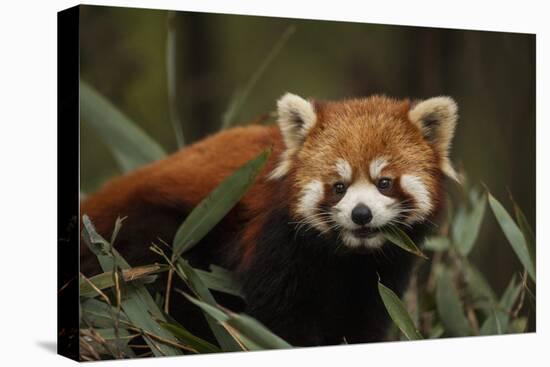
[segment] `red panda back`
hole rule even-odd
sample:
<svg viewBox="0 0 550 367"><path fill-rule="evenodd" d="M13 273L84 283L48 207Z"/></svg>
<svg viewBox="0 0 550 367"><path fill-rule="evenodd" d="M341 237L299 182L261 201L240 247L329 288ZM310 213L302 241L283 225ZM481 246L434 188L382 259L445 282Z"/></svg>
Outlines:
<svg viewBox="0 0 550 367"><path fill-rule="evenodd" d="M265 180L263 176L272 169L282 148L282 141L279 130L275 127L251 126L231 129L211 136L179 151L164 159L148 165L128 174L114 179L106 184L97 192L92 194L81 203L80 215L88 214L100 234L108 239L112 231L117 217L127 217L117 239L117 249L126 256L132 265L139 265L140 257L145 257L152 242L161 239L170 244L176 231L187 214L225 178L265 149L272 148L273 153L257 183L243 198L239 205L240 209L257 207L262 184ZM81 271L88 276L99 271L96 261L85 244L81 243ZM243 214L237 216L242 220Z"/></svg>

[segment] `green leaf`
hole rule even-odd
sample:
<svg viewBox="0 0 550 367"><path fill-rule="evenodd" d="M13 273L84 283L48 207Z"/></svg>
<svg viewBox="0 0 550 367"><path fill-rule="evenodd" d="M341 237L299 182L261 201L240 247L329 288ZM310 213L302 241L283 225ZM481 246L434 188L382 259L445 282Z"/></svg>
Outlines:
<svg viewBox="0 0 550 367"><path fill-rule="evenodd" d="M122 224L126 217L121 218L119 217L118 216L116 222L115 220L115 225L112 233L110 242L111 246L114 246L117 237L119 232L122 227Z"/></svg>
<svg viewBox="0 0 550 367"><path fill-rule="evenodd" d="M535 268L530 256L525 237L517 225L499 201L497 201L488 191L488 197L490 206L501 228L512 247L518 258L527 271L532 280L535 281Z"/></svg>
<svg viewBox="0 0 550 367"><path fill-rule="evenodd" d="M240 284L236 281L233 273L225 269L215 265L210 265L210 271L206 271L198 269L193 269L199 277L207 288L218 291L244 298L241 289Z"/></svg>
<svg viewBox="0 0 550 367"><path fill-rule="evenodd" d="M281 338L273 333L256 319L244 314L229 313L229 318L226 323L236 330L239 334L258 346L261 349L282 349L291 348L292 346ZM246 346L246 341L243 342Z"/></svg>
<svg viewBox="0 0 550 367"><path fill-rule="evenodd" d="M521 293L522 283L520 282L516 284L516 278L514 275L503 294L498 304L494 304L489 315L485 320L480 329L480 335L488 335L503 334L509 331L510 316L509 318L512 308Z"/></svg>
<svg viewBox="0 0 550 367"><path fill-rule="evenodd" d="M447 333L453 336L466 336L470 335L470 330L468 321L463 311L463 307L459 295L452 278L452 275L448 269L441 269L437 282L436 291L436 298L437 310L441 321Z"/></svg>
<svg viewBox="0 0 550 367"><path fill-rule="evenodd" d="M389 225L391 226L386 226L381 229L383 234L387 240L408 252L412 253L425 259L427 258L406 233L397 227Z"/></svg>
<svg viewBox="0 0 550 367"><path fill-rule="evenodd" d="M510 282L503 294L501 298L499 303L501 308L507 312L511 311L519 296L523 285L521 281L516 283L516 279L515 274L510 281Z"/></svg>
<svg viewBox="0 0 550 367"><path fill-rule="evenodd" d="M104 302L94 299L88 299L80 303L81 307L82 319L85 320L95 328L114 328L115 322L113 317L117 315L117 310L113 307ZM121 329L130 322L124 312L121 312L118 316L120 327ZM84 327L87 324L83 324Z"/></svg>
<svg viewBox="0 0 550 367"><path fill-rule="evenodd" d="M175 336L181 341L194 349L199 353L212 353L223 352L218 347L194 335L180 325L171 324L171 323L160 322L160 324L163 328L167 330Z"/></svg>
<svg viewBox="0 0 550 367"><path fill-rule="evenodd" d="M113 328L101 328L97 329L93 330L98 333L103 339L108 340L113 340L117 339L115 329ZM136 337L126 330L121 328L118 332L119 336L120 339L124 339L129 340Z"/></svg>
<svg viewBox="0 0 550 367"><path fill-rule="evenodd" d="M108 261L110 259L109 252L111 248L110 243L97 233L94 226L89 217L86 214L82 216L82 221L84 228L82 231L82 236L84 240L90 249L96 256L101 257L105 257L104 261ZM110 268L109 271L113 271Z"/></svg>
<svg viewBox="0 0 550 367"><path fill-rule="evenodd" d="M471 203L473 206L471 211L467 211L463 206L458 212L452 227L453 242L462 255L467 256L473 247L478 236L479 232L486 208L486 201L484 196ZM478 197L473 193L470 195L474 198Z"/></svg>
<svg viewBox="0 0 550 367"><path fill-rule="evenodd" d="M457 209L453 216L451 216L452 220L451 225L451 237L455 243L456 242L461 241L460 236L461 238L463 232L465 232L466 223L467 219L467 214L466 205L460 205Z"/></svg>
<svg viewBox="0 0 550 367"><path fill-rule="evenodd" d="M516 319L515 319L510 322L508 332L511 333L523 333L526 331L527 327L527 321L528 321L527 317L520 317Z"/></svg>
<svg viewBox="0 0 550 367"><path fill-rule="evenodd" d="M125 172L133 170L148 163L158 160L166 156L166 154L162 148L140 128L122 113L92 87L83 81L80 81L80 114L82 121L92 127L106 145L110 150L121 169Z"/></svg>
<svg viewBox="0 0 550 367"><path fill-rule="evenodd" d="M535 271L536 271L536 241L534 232L532 228L528 222L523 212L520 208L515 201L513 201L515 216L520 229L522 232L526 241L528 252Z"/></svg>
<svg viewBox="0 0 550 367"><path fill-rule="evenodd" d="M493 309L491 314L487 318L482 325L480 329L480 335L502 335L507 328L508 318L506 314L501 310Z"/></svg>
<svg viewBox="0 0 550 367"><path fill-rule="evenodd" d="M153 275L162 272L167 271L168 267L160 265L146 265L148 266L137 267L125 270L122 273L125 282L138 281L142 284L149 284L154 282L157 277ZM99 274L90 278L86 282L81 275L80 282L80 297L88 298L97 296L98 294L89 283L90 282L94 284L100 291L114 286L113 271L103 273Z"/></svg>
<svg viewBox="0 0 550 367"><path fill-rule="evenodd" d="M178 146L180 148L184 146L185 142L182 125L179 114L178 107L179 102L177 96L177 67L178 63L177 52L177 41L176 12L170 10L167 14L167 26L166 49L166 64L167 86L168 97L171 120Z"/></svg>
<svg viewBox="0 0 550 367"><path fill-rule="evenodd" d="M432 236L427 239L424 244L424 248L428 250L436 252L440 252L448 250L450 246L450 241L448 237L442 236Z"/></svg>
<svg viewBox="0 0 550 367"><path fill-rule="evenodd" d="M115 358L136 358L135 354L128 345L131 340L136 337L136 333L132 334L124 329L118 329L118 338L116 335L117 333L114 328L94 328L93 330L82 328L81 331L82 332L81 339L82 337L100 354L112 355ZM102 343L98 342L95 338L91 338L90 335L97 334L105 341Z"/></svg>
<svg viewBox="0 0 550 367"><path fill-rule="evenodd" d="M198 297L202 301L215 308L217 303L212 294L195 271L184 259L180 258L176 265L176 273L181 279L185 281L188 285ZM223 351L236 351L243 350L230 334L214 320L208 312L206 316L207 321L212 331Z"/></svg>
<svg viewBox="0 0 550 367"><path fill-rule="evenodd" d="M490 314L497 303L497 296L481 272L471 263L466 258L463 259L464 267L464 274L468 292L471 299L478 306L475 308L481 309L487 317Z"/></svg>
<svg viewBox="0 0 550 367"><path fill-rule="evenodd" d="M423 339L422 335L420 334L402 302L394 292L378 281L378 289L382 300L391 318L397 326L409 340L414 340Z"/></svg>
<svg viewBox="0 0 550 367"><path fill-rule="evenodd" d="M178 229L173 242L173 259L177 259L183 252L189 250L201 240L234 206L252 185L257 175L263 167L267 160L270 154L270 150L266 150L253 159L248 162L224 180L203 200L194 209L187 217L183 223Z"/></svg>
<svg viewBox="0 0 550 367"><path fill-rule="evenodd" d="M480 200L484 199L483 194L483 192L479 187L475 186L473 187L472 187L467 195L469 200L473 207L479 200Z"/></svg>
<svg viewBox="0 0 550 367"><path fill-rule="evenodd" d="M183 295L191 302L203 310L207 314L215 320L220 323L225 323L229 320L229 316L223 311L217 307L208 303L204 302L189 295L183 292L179 292Z"/></svg>
<svg viewBox="0 0 550 367"><path fill-rule="evenodd" d="M437 339L441 337L444 333L445 331L442 324L438 323L432 327L430 331L429 338L430 339Z"/></svg>
<svg viewBox="0 0 550 367"><path fill-rule="evenodd" d="M235 120L243 106L244 106L251 92L272 61L282 49L290 37L295 32L295 27L291 24L283 33L278 41L273 47L255 72L254 72L249 80L243 88L237 90L232 99L222 118L222 128L227 128L234 124Z"/></svg>
<svg viewBox="0 0 550 367"><path fill-rule="evenodd" d="M147 332L174 342L178 340L170 333L161 327L154 319L155 318L166 322L162 312L144 286L133 283L128 283L126 296L121 301L121 306L124 312L133 325ZM104 272L113 271L115 264L123 270L130 269L129 265L121 255L103 238L97 233L91 221L87 215L84 215L82 220L84 227L83 231L84 235L83 238L92 251L97 251L98 256L98 260ZM146 342L155 356L170 355L181 355L182 351L170 345L161 343L147 336L143 336Z"/></svg>
<svg viewBox="0 0 550 367"><path fill-rule="evenodd" d="M80 304L80 308L83 321L80 326L81 330L85 330L92 326L106 341L106 345L96 343L93 341L88 341L98 352L111 355L116 358L119 357L117 350L123 352L127 357L132 358L136 356L127 345L131 338L128 336L136 332L129 332L126 328L131 324L124 312L117 313L117 309L104 302L94 299L88 299ZM119 340L116 339L115 327L118 327ZM115 321L118 316L118 326Z"/></svg>
<svg viewBox="0 0 550 367"><path fill-rule="evenodd" d="M188 295L184 294L190 301L199 307L205 312L229 330L231 330L233 334L247 350L254 350L277 349L291 348L292 346L282 339L270 331L264 326L256 320L245 314L237 314L224 310L212 305L208 304Z"/></svg>

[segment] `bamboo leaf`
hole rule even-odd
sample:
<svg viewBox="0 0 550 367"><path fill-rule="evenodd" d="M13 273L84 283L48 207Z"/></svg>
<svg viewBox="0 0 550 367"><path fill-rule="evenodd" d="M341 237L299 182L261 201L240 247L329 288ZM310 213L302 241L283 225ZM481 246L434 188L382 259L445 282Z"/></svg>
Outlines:
<svg viewBox="0 0 550 367"><path fill-rule="evenodd" d="M480 329L480 335L499 335L503 334L506 329L507 329L508 319L507 315L501 310L493 309L491 314L487 318L482 325Z"/></svg>
<svg viewBox="0 0 550 367"><path fill-rule="evenodd" d="M442 323L447 333L453 336L465 336L470 335L470 331L469 324L463 311L463 307L459 295L452 278L452 275L449 270L441 269L437 282L436 291L436 298L437 310Z"/></svg>
<svg viewBox="0 0 550 367"><path fill-rule="evenodd" d="M174 342L178 340L173 335L161 327L153 318L166 321L161 311L151 296L143 285L137 285L134 283L128 283L126 297L121 300L121 306L129 320L137 327L152 334L157 335ZM82 219L84 227L83 232L85 235L83 237L92 251L97 252L98 260L104 272L113 271L115 263L123 270L130 269L129 265L116 250L112 248L111 244L98 234L88 216L84 215ZM173 346L156 341L147 336L143 336L146 342L156 356L169 355L182 355L181 351Z"/></svg>
<svg viewBox="0 0 550 367"><path fill-rule="evenodd" d="M523 234L525 239L529 255L535 271L536 271L536 241L534 232L532 228L528 222L523 212L514 200L513 201L514 209L516 220L519 226L519 227Z"/></svg>
<svg viewBox="0 0 550 367"><path fill-rule="evenodd" d="M510 322L508 332L511 333L523 333L526 331L527 327L527 317L520 317L516 319L515 319Z"/></svg>
<svg viewBox="0 0 550 367"><path fill-rule="evenodd" d="M123 280L126 282L139 281L143 284L149 284L154 282L157 277L153 275L162 272L167 271L168 267L160 265L148 265L145 266L128 269L122 271ZM80 283L80 297L88 298L97 296L98 294L89 283L90 282L100 290L103 290L114 286L113 275L113 271L102 273L90 278L86 282L81 276Z"/></svg>
<svg viewBox="0 0 550 367"><path fill-rule="evenodd" d="M117 339L116 333L114 328L101 328L97 329L93 330L98 333L103 339L108 340L113 340ZM124 329L120 329L118 333L119 333L119 338L128 341L133 338L136 337L126 330Z"/></svg>
<svg viewBox="0 0 550 367"><path fill-rule="evenodd" d="M178 63L177 56L177 28L175 24L176 20L176 12L170 10L167 14L167 27L166 50L166 62L167 88L171 120L178 146L180 148L184 146L185 142L182 125L178 111L177 86L177 67Z"/></svg>
<svg viewBox="0 0 550 367"><path fill-rule="evenodd" d="M243 298L240 285L235 279L235 276L229 271L225 269L215 265L210 265L210 271L206 271L198 269L193 269L199 277L207 288L218 291L237 296Z"/></svg>
<svg viewBox="0 0 550 367"><path fill-rule="evenodd" d="M165 157L166 154L162 147L151 138L140 128L101 95L92 87L84 81L80 81L80 115L84 123L92 127L109 149L120 167L124 172L128 172L146 164Z"/></svg>
<svg viewBox="0 0 550 367"><path fill-rule="evenodd" d="M395 226L384 226L381 230L385 238L392 243L405 250L416 255L425 259L428 259L405 232Z"/></svg>
<svg viewBox="0 0 550 367"><path fill-rule="evenodd" d="M459 251L462 255L467 256L473 247L478 236L479 232L486 208L486 200L484 196L476 199L472 204L473 206L471 211L466 211L465 207L460 209L454 222L452 227L453 241ZM473 199L477 197L473 192L472 194Z"/></svg>
<svg viewBox="0 0 550 367"><path fill-rule="evenodd" d="M507 332L509 328L510 318L509 316L513 306L521 292L522 284L520 281L517 285L516 283L514 275L502 296L499 303L493 307L491 315L485 320L480 330L480 335L487 335L502 334Z"/></svg>
<svg viewBox="0 0 550 367"><path fill-rule="evenodd" d="M291 25L285 30L276 44L272 48L258 68L252 75L251 77L243 88L237 90L222 117L222 128L224 129L230 127L234 122L242 108L246 102L250 94L263 74L264 74L270 64L282 49L295 30L295 27Z"/></svg>
<svg viewBox="0 0 550 367"><path fill-rule="evenodd" d="M189 285L189 286L198 297L202 301L213 307L217 307L217 302L209 290L195 271L185 260L180 258L176 265L176 274ZM239 345L234 339L232 335L227 332L227 330L222 327L211 317L210 313L206 312L206 319L212 331L223 351L237 351L242 350Z"/></svg>
<svg viewBox="0 0 550 367"><path fill-rule="evenodd" d="M510 281L499 302L501 308L507 312L511 311L519 296L521 292L522 286L523 286L521 281L516 283L516 279L515 274Z"/></svg>
<svg viewBox="0 0 550 367"><path fill-rule="evenodd" d="M194 349L199 353L212 353L223 352L218 347L194 335L180 325L176 325L171 323L159 322L162 327L167 330L175 336L181 341Z"/></svg>
<svg viewBox="0 0 550 367"><path fill-rule="evenodd" d="M252 185L257 175L263 167L271 152L267 150L248 162L224 180L203 200L194 209L187 217L183 223L178 229L173 242L173 259L177 259L182 253L190 249L200 241L234 206Z"/></svg>
<svg viewBox="0 0 550 367"><path fill-rule="evenodd" d="M256 320L245 314L238 314L224 310L194 298L188 295L184 294L190 301L199 307L227 329L232 331L233 334L247 350L281 349L288 348L293 347L282 339L270 331L264 326Z"/></svg>
<svg viewBox="0 0 550 367"><path fill-rule="evenodd" d="M90 326L104 338L106 343L102 344L95 343L92 339L87 342L91 344L100 352L113 355L113 357L118 357L118 354L113 354L113 351L118 350L122 351L126 356L131 358L135 356L133 352L127 345L129 341L136 333L131 333L126 329L130 323L124 312L117 313L117 309L103 302L96 299L89 299L79 305L82 315L82 320L86 320L81 325L81 331L85 332ZM115 330L118 330L119 337L117 340ZM118 316L119 323L114 322Z"/></svg>
<svg viewBox="0 0 550 367"><path fill-rule="evenodd" d="M112 355L115 358L120 358L121 356L120 352L122 352L122 356L128 358L136 358L135 354L128 345L131 340L136 337L136 334L130 334L127 330L121 329L118 330L118 338L117 335L117 331L113 328L102 328L86 329L82 328L80 332L82 337L100 354ZM98 336L103 339L102 343L96 336Z"/></svg>
<svg viewBox="0 0 550 367"><path fill-rule="evenodd" d="M97 328L114 328L115 320L113 320L113 316L117 312L115 308L97 299L87 299L81 303L81 308L82 318L94 327ZM130 322L124 312L121 312L118 316L121 326L122 327Z"/></svg>
<svg viewBox="0 0 550 367"><path fill-rule="evenodd" d="M258 346L261 349L282 349L291 348L291 345L281 338L273 333L256 319L244 314L229 313L229 318L226 323L237 330L239 334Z"/></svg>
<svg viewBox="0 0 550 367"><path fill-rule="evenodd" d="M465 258L464 260L464 274L467 287L470 297L478 306L477 308L481 309L487 317L490 314L497 303L497 296L481 272L471 263Z"/></svg>
<svg viewBox="0 0 550 367"><path fill-rule="evenodd" d="M436 252L440 252L448 250L450 246L450 241L448 237L442 236L434 236L427 238L424 244L424 248L428 250Z"/></svg>
<svg viewBox="0 0 550 367"><path fill-rule="evenodd" d="M451 236L452 240L456 243L456 242L461 241L461 236L466 226L467 216L467 212L466 205L459 205L454 215L454 219L452 216L451 229Z"/></svg>
<svg viewBox="0 0 550 367"><path fill-rule="evenodd" d="M494 304L489 315L485 320L480 329L480 335L488 335L503 334L509 331L510 316L509 318L513 305L514 305L521 291L522 283L520 282L516 285L516 279L514 275L503 294L498 304Z"/></svg>
<svg viewBox="0 0 550 367"><path fill-rule="evenodd" d="M429 339L437 339L441 337L444 333L445 331L443 327L440 323L438 323L431 328L429 336Z"/></svg>
<svg viewBox="0 0 550 367"><path fill-rule="evenodd" d="M179 292L183 295L192 303L199 307L209 315L215 320L220 323L225 323L229 320L229 316L225 312L221 310L217 307L206 302L204 302L187 294L183 292Z"/></svg>
<svg viewBox="0 0 550 367"><path fill-rule="evenodd" d="M378 281L378 290L382 300L391 318L397 326L409 340L414 340L423 339L422 335L420 334L402 302L394 292Z"/></svg>
<svg viewBox="0 0 550 367"><path fill-rule="evenodd" d="M497 200L488 192L488 197L490 206L501 228L512 247L518 258L527 271L532 280L535 281L535 268L530 256L525 237L517 225L509 214L499 201Z"/></svg>

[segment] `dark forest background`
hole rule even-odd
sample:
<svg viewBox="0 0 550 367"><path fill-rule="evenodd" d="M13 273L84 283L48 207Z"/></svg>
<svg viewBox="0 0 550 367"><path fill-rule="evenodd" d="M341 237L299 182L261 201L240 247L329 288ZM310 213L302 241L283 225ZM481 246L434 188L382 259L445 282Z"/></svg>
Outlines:
<svg viewBox="0 0 550 367"><path fill-rule="evenodd" d="M512 193L530 223L535 224L535 35L442 29L231 15L193 13L106 7L81 6L81 79L94 87L171 153L177 149L168 89L167 57L168 34L172 35L176 51L175 108L187 144L220 129L224 113L237 89L247 83L286 32L286 41L261 75L235 119L244 124L274 110L276 99L287 91L318 99L333 99L374 94L384 94L399 98L426 98L438 95L451 95L459 105L460 117L452 154L454 164L463 169L471 183L484 183L501 202L508 204L508 190ZM486 214L476 247L470 257L486 275L492 286L500 293L506 287L510 272L522 269L493 216ZM86 124L81 124L81 186L83 192L93 192L110 178L120 173L108 149Z"/></svg>

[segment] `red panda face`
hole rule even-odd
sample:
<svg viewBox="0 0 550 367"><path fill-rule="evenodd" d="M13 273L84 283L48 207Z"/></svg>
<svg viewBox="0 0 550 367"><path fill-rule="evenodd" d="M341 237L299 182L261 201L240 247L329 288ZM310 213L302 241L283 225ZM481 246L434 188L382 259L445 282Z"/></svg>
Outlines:
<svg viewBox="0 0 550 367"><path fill-rule="evenodd" d="M279 123L287 148L271 177L275 179L288 175L292 186L292 214L298 223L297 230L310 226L325 234L332 233L346 246L353 248L377 248L385 242L380 230L385 226L392 225L408 227L431 219L440 205L441 188L444 175L457 178L448 158L448 151L456 122L456 104L448 97L432 98L412 106L409 101L398 101L383 97L375 97L337 102L312 103L293 95L286 94L279 102Z"/></svg>

